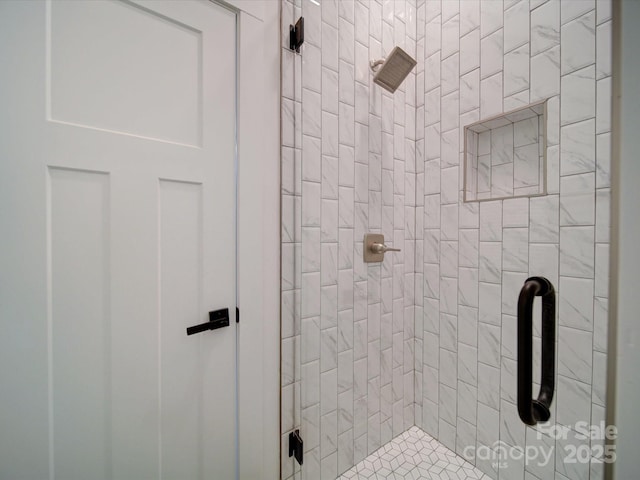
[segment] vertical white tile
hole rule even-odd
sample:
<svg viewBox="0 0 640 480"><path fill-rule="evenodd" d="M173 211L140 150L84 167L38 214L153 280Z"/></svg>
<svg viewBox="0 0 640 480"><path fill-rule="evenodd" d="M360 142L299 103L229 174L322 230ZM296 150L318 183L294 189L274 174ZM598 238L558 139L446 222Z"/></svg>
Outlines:
<svg viewBox="0 0 640 480"><path fill-rule="evenodd" d="M596 110L595 99L595 66L592 65L563 76L561 80L561 94L562 98L561 107L561 123L564 125L595 117Z"/></svg>
<svg viewBox="0 0 640 480"><path fill-rule="evenodd" d="M592 119L562 127L561 132L561 146L560 150L561 160L561 175L567 175L592 172L595 170L595 121Z"/></svg>
<svg viewBox="0 0 640 480"><path fill-rule="evenodd" d="M446 58L459 50L459 15L455 15L447 20L443 15L442 34L442 41L441 50L443 59ZM458 2L445 2L445 4L452 4Z"/></svg>
<svg viewBox="0 0 640 480"><path fill-rule="evenodd" d="M492 76L481 80L480 95L480 111L481 117L489 117L498 114L502 112L502 102L503 96L502 87L503 89L502 73L497 73Z"/></svg>
<svg viewBox="0 0 640 480"><path fill-rule="evenodd" d="M483 38L499 29L503 26L503 0L496 0L494 1L484 1L480 2L480 18L481 36Z"/></svg>
<svg viewBox="0 0 640 480"><path fill-rule="evenodd" d="M591 396L591 390L590 385L558 374L557 387L557 396L558 400L556 413L558 422L563 425L570 426L574 425L578 422L590 422Z"/></svg>
<svg viewBox="0 0 640 480"><path fill-rule="evenodd" d="M608 21L600 25L599 24L596 30L596 78L600 79L611 75L612 61L612 36L611 21Z"/></svg>
<svg viewBox="0 0 640 480"><path fill-rule="evenodd" d="M594 252L593 248L594 238L594 227L574 227L560 227L560 274L584 278L593 278L594 272Z"/></svg>
<svg viewBox="0 0 640 480"><path fill-rule="evenodd" d="M340 144L352 147L355 145L355 135L354 112L354 106L341 102L339 104L339 118L338 122L339 130L338 139Z"/></svg>
<svg viewBox="0 0 640 480"><path fill-rule="evenodd" d="M442 213L441 212L442 222L441 229L442 236L441 238L445 240L457 240L458 236L458 205L444 205L441 207Z"/></svg>
<svg viewBox="0 0 640 480"><path fill-rule="evenodd" d="M503 227L527 227L529 224L529 200L525 198L519 198L515 199L511 199L503 201Z"/></svg>
<svg viewBox="0 0 640 480"><path fill-rule="evenodd" d="M338 68L338 33L337 28L326 23L322 23L322 40L321 57L322 65L332 69L337 72Z"/></svg>
<svg viewBox="0 0 640 480"><path fill-rule="evenodd" d="M560 0L549 0L533 10L532 10L530 19L531 25L531 52L532 56L538 54L558 45L560 41Z"/></svg>
<svg viewBox="0 0 640 480"><path fill-rule="evenodd" d="M458 279L442 277L440 281L440 289L441 311L447 313L454 315L457 313L458 291Z"/></svg>
<svg viewBox="0 0 640 480"><path fill-rule="evenodd" d="M600 189L596 190L596 239L595 237L596 242L608 243L610 238L610 189Z"/></svg>
<svg viewBox="0 0 640 480"><path fill-rule="evenodd" d="M594 300L593 319L594 343L594 351L597 351L606 353L607 349L608 319L608 300L605 298L600 298L596 297Z"/></svg>
<svg viewBox="0 0 640 480"><path fill-rule="evenodd" d="M611 19L612 11L612 0L596 0L597 24L599 25L602 23Z"/></svg>
<svg viewBox="0 0 640 480"><path fill-rule="evenodd" d="M561 24L563 25L568 22L594 9L596 4L595 0L572 0L568 1L561 1Z"/></svg>
<svg viewBox="0 0 640 480"><path fill-rule="evenodd" d="M460 156L459 152L460 148L458 131L450 129L442 133L439 140L440 147L440 164L442 168L457 166L459 165L459 160ZM457 106L456 98L450 103L454 106ZM454 195L450 192L447 192L448 195ZM447 103L446 108L451 108ZM444 193L442 187L440 192ZM456 115L455 119L459 118ZM456 96L457 98L457 92L455 92Z"/></svg>
<svg viewBox="0 0 640 480"><path fill-rule="evenodd" d="M465 267L471 267L476 268L478 267L479 249L478 241L479 235L479 229L466 229L464 230L460 230L459 237L459 259L460 257L459 265Z"/></svg>
<svg viewBox="0 0 640 480"><path fill-rule="evenodd" d="M529 4L528 0L521 0L509 8L504 13L504 49L505 53L510 51L528 42L529 40Z"/></svg>
<svg viewBox="0 0 640 480"><path fill-rule="evenodd" d="M560 47L554 47L536 55L531 58L531 101L536 101L551 97L560 93Z"/></svg>
<svg viewBox="0 0 640 480"><path fill-rule="evenodd" d="M369 14L368 9L366 5L360 2L355 2L355 17L354 21L355 29L355 40L365 45L367 45L369 41Z"/></svg>
<svg viewBox="0 0 640 480"><path fill-rule="evenodd" d="M597 81L596 87L597 94L596 109L596 134L605 133L611 131L611 102L612 94L611 77L607 77Z"/></svg>
<svg viewBox="0 0 640 480"><path fill-rule="evenodd" d="M302 133L319 138L321 137L321 94L306 88L303 88L303 103L306 107L302 109ZM317 75L320 79L320 70L318 70Z"/></svg>
<svg viewBox="0 0 640 480"><path fill-rule="evenodd" d="M477 396L477 388L473 385L468 384L461 380L458 384L458 416L463 419L475 425L477 420L477 404L476 400ZM468 356L467 360L471 363L470 368L473 369L473 363L474 350L472 347L467 349L468 351ZM465 352L465 359L467 355Z"/></svg>
<svg viewBox="0 0 640 480"><path fill-rule="evenodd" d="M322 153L325 155L329 155L334 157L338 157L338 116L324 111L322 114Z"/></svg>
<svg viewBox="0 0 640 480"><path fill-rule="evenodd" d="M539 155L539 147L537 143L514 148L514 188L539 187L540 183L541 162ZM540 188L536 188L537 191L542 191Z"/></svg>
<svg viewBox="0 0 640 480"><path fill-rule="evenodd" d="M458 278L459 276L458 284L459 288L458 299L459 304L462 305L474 307L478 307L478 268L468 268L464 267L459 269Z"/></svg>
<svg viewBox="0 0 640 480"><path fill-rule="evenodd" d="M481 282L501 283L501 275L500 273L502 268L501 257L502 259L501 251L502 251L500 242L480 242L479 267L479 278Z"/></svg>
<svg viewBox="0 0 640 480"><path fill-rule="evenodd" d="M430 56L434 54L441 49L441 17L437 16L426 24L425 31L425 56Z"/></svg>
<svg viewBox="0 0 640 480"><path fill-rule="evenodd" d="M503 257L502 264L504 270L519 272L528 272L528 234L529 232L527 228L505 228L503 231Z"/></svg>
<svg viewBox="0 0 640 480"><path fill-rule="evenodd" d="M480 88L479 69L476 69L460 77L460 112L462 113L477 109L479 108L480 102Z"/></svg>
<svg viewBox="0 0 640 480"><path fill-rule="evenodd" d="M527 274L528 270L525 270L525 273L503 271L502 288L502 313L514 316L517 314L517 303L520 290L525 281L528 276Z"/></svg>
<svg viewBox="0 0 640 480"><path fill-rule="evenodd" d="M356 81L367 85L370 73L369 60L369 53L368 49L366 45L356 41L355 44L354 57L355 55L355 77Z"/></svg>
<svg viewBox="0 0 640 480"><path fill-rule="evenodd" d="M596 244L595 249L595 288L594 295L601 297L608 297L609 293L608 291L609 287L609 244Z"/></svg>
<svg viewBox="0 0 640 480"><path fill-rule="evenodd" d="M427 92L432 90L440 85L440 65L441 61L440 59L441 55L439 50L437 52L430 56L425 60L425 89Z"/></svg>
<svg viewBox="0 0 640 480"><path fill-rule="evenodd" d="M478 309L479 321L484 323L501 326L501 288L499 284L479 282L479 311Z"/></svg>
<svg viewBox="0 0 640 480"><path fill-rule="evenodd" d="M353 24L340 17L338 25L338 34L339 58L352 66L355 60L354 51L355 34ZM342 1L338 4L344 3Z"/></svg>
<svg viewBox="0 0 640 480"><path fill-rule="evenodd" d="M593 280L589 279L566 277L560 276L559 289L561 293L558 306L559 310L559 324L578 329L592 331L594 310L593 301L593 291L594 285Z"/></svg>
<svg viewBox="0 0 640 480"><path fill-rule="evenodd" d="M322 82L323 86L322 95L322 110L328 112L338 115L338 97L339 93L338 84L338 73L326 67L322 67Z"/></svg>
<svg viewBox="0 0 640 480"><path fill-rule="evenodd" d="M481 71L481 78L486 78L502 71L503 65L503 30L500 29L490 35L483 37L480 43ZM493 3L495 2L482 2L484 3Z"/></svg>
<svg viewBox="0 0 640 480"><path fill-rule="evenodd" d="M576 421L584 421L589 423L590 419L589 410L583 400L589 393L585 385L559 376L557 389L558 395L558 422L565 426L575 425ZM566 478L576 478L578 479L589 478L589 462L582 463L578 462L574 464L566 461L567 457L566 452L579 448L584 442L583 437L578 438L576 432L569 429L566 436L557 439L556 443L555 458L556 477L562 480ZM568 412L564 408L573 408L573 400L576 400L575 408L574 412ZM562 393L562 402L566 402L566 407L559 404ZM575 416L570 414L575 412Z"/></svg>
<svg viewBox="0 0 640 480"><path fill-rule="evenodd" d="M596 184L598 188L607 187L610 185L610 155L611 151L610 144L610 133L596 135Z"/></svg>
<svg viewBox="0 0 640 480"><path fill-rule="evenodd" d="M321 92L321 52L320 48L310 44L305 47L304 56L302 60L302 77L301 81L303 88L310 89L316 92Z"/></svg>
<svg viewBox="0 0 640 480"><path fill-rule="evenodd" d="M480 204L480 241L502 241L502 204L498 201L493 202L484 202Z"/></svg>
<svg viewBox="0 0 640 480"><path fill-rule="evenodd" d="M561 70L563 75L595 63L596 38L595 21L595 10L589 13L562 25L561 32L561 43L562 55Z"/></svg>
<svg viewBox="0 0 640 480"><path fill-rule="evenodd" d="M558 374L586 383L591 383L592 379L592 356L593 336L592 332L586 331L560 326L558 330Z"/></svg>
<svg viewBox="0 0 640 480"><path fill-rule="evenodd" d="M599 352L593 352L593 366L592 389L592 399L594 403L602 406L606 406L606 394L607 372L607 359L606 354Z"/></svg>
<svg viewBox="0 0 640 480"><path fill-rule="evenodd" d="M460 73L463 74L480 67L480 32L478 28L476 28L460 38ZM464 5L467 2L463 2Z"/></svg>
<svg viewBox="0 0 640 480"><path fill-rule="evenodd" d="M508 445L519 446L524 446L525 438L525 426L519 419L516 405L506 400L502 400L500 410L500 440L504 442ZM511 478L518 478L517 474ZM510 462L511 466L516 462Z"/></svg>
<svg viewBox="0 0 640 480"><path fill-rule="evenodd" d="M558 224L559 206L559 197L555 195L536 198L532 198L530 201L531 214L530 219L530 242L557 243L559 240L559 228Z"/></svg>
<svg viewBox="0 0 640 480"><path fill-rule="evenodd" d="M487 446L494 445L499 439L499 411L482 403L478 403L478 414L477 437L478 445Z"/></svg>
<svg viewBox="0 0 640 480"><path fill-rule="evenodd" d="M513 196L513 162L492 166L491 185L491 198L501 198Z"/></svg>
<svg viewBox="0 0 640 480"><path fill-rule="evenodd" d="M464 35L480 26L480 0L464 0L460 2L460 36Z"/></svg>
<svg viewBox="0 0 640 480"><path fill-rule="evenodd" d="M443 96L459 89L459 77L460 73L459 68L459 54L456 53L442 60L442 68L441 73L442 77L441 92Z"/></svg>
<svg viewBox="0 0 640 480"><path fill-rule="evenodd" d="M459 0L451 0L442 2L441 10L443 21L446 21L452 18L459 13L460 9L460 4Z"/></svg>
<svg viewBox="0 0 640 480"><path fill-rule="evenodd" d="M441 110L442 114L441 123L442 132L446 132L459 126L459 91L457 90L447 95L442 97L441 104ZM458 137L457 132L456 135Z"/></svg>
<svg viewBox="0 0 640 480"><path fill-rule="evenodd" d="M529 276L541 276L548 279L556 289L558 288L559 268L559 249L558 245L552 244L530 244L529 271ZM535 329L535 333L539 335L539 328L536 323ZM534 308L537 312L539 305L535 305ZM534 315L538 314L534 310Z"/></svg>
<svg viewBox="0 0 640 480"><path fill-rule="evenodd" d="M500 364L500 326L492 325L486 323L480 322L478 326L478 361L489 366L499 368Z"/></svg>
<svg viewBox="0 0 640 480"><path fill-rule="evenodd" d="M574 175L561 177L560 210L560 226L579 225L595 225L595 173L585 173L587 174Z"/></svg>
<svg viewBox="0 0 640 480"><path fill-rule="evenodd" d="M370 35L374 38L380 41L382 36L381 30L382 26L382 6L378 2L369 3L369 21Z"/></svg>

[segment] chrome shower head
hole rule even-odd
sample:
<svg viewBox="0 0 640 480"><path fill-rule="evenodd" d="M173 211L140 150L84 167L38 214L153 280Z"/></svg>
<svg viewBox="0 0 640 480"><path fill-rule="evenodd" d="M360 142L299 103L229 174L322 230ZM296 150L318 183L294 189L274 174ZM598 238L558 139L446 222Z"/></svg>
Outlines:
<svg viewBox="0 0 640 480"><path fill-rule="evenodd" d="M375 73L373 81L393 94L417 63L412 57L399 47L397 45L390 53L385 60L371 61L371 68ZM381 66L376 70L379 65Z"/></svg>

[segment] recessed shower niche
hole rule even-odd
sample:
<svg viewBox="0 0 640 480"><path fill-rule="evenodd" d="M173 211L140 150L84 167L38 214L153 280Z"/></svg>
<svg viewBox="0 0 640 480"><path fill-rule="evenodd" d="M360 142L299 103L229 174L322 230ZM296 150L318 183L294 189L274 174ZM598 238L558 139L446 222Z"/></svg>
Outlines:
<svg viewBox="0 0 640 480"><path fill-rule="evenodd" d="M464 202L542 195L546 194L546 100L465 126L464 198Z"/></svg>

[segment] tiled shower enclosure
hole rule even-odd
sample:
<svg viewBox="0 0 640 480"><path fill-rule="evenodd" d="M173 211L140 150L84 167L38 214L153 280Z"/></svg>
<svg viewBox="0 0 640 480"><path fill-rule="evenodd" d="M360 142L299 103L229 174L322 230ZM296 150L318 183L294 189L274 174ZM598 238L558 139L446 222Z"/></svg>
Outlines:
<svg viewBox="0 0 640 480"><path fill-rule="evenodd" d="M336 478L409 429L421 436L423 432L494 479L600 479L604 470L597 454L600 441L581 438L578 423L595 424L604 421L609 249L611 49L611 0L282 0L282 478ZM518 108L546 100L546 192L537 196L464 202L464 127ZM528 276L547 276L558 294L556 389L551 420L557 430L523 426L516 411L516 305L520 288ZM393 95L373 83L368 61L383 57L397 44L417 60L417 66ZM387 244L403 250L378 263L363 263L362 240L365 232L384 233ZM525 446L552 453L545 464L520 458L497 459L493 453ZM299 55L289 51L289 25L305 18L305 42ZM305 443L302 468L288 454L288 434L297 428ZM587 451L587 456L572 463L566 457L574 448ZM513 157L496 165L514 169ZM539 332L536 328L533 351L539 352Z"/></svg>

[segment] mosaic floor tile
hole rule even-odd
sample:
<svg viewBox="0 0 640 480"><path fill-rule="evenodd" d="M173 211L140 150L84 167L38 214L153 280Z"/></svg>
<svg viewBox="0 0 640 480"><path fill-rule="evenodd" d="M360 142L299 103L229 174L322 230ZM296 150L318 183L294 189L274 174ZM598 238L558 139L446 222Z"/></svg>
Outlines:
<svg viewBox="0 0 640 480"><path fill-rule="evenodd" d="M373 453L340 476L338 480L477 480L491 480L491 478L457 455L420 429L414 426Z"/></svg>

